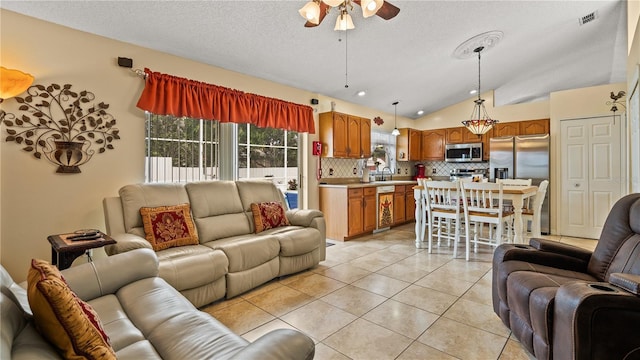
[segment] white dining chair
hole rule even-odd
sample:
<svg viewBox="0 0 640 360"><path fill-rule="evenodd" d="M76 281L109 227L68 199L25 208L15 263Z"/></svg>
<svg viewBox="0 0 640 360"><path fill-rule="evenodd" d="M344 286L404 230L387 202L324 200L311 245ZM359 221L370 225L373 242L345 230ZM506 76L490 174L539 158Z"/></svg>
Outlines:
<svg viewBox="0 0 640 360"><path fill-rule="evenodd" d="M434 231L437 235L439 247L443 238L449 241L453 240L454 247L453 254L454 258L457 257L457 249L460 241L461 233L461 228L464 222L464 212L460 204L461 199L463 198L459 181L425 181L425 197L427 205L428 239L428 252L432 253ZM466 259L468 260L469 256L469 227L465 224Z"/></svg>
<svg viewBox="0 0 640 360"><path fill-rule="evenodd" d="M527 209L523 209L522 217L525 231L528 227L528 222L531 221L531 233L532 237L541 237L541 217L542 207L546 194L549 182L548 180L543 180L539 186L531 207Z"/></svg>
<svg viewBox="0 0 640 360"><path fill-rule="evenodd" d="M465 220L467 224L474 224L474 232L472 241L474 244L474 251L477 252L478 243L495 247L504 242L513 242L513 236L512 225L514 218L513 211L505 211L503 205L503 189L504 185L500 183L485 183L471 182L461 184L461 189L465 199L463 203ZM484 236L484 234L481 230L481 224L488 223L490 228L495 224L495 235L491 230L488 236Z"/></svg>

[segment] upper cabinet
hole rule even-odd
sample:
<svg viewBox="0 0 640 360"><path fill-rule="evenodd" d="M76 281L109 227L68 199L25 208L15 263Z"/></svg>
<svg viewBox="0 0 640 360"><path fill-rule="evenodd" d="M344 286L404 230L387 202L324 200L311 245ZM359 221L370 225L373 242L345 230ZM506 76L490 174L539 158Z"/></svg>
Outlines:
<svg viewBox="0 0 640 360"><path fill-rule="evenodd" d="M319 137L322 144L322 157L347 158L367 158L371 156L371 124L370 119L363 118L351 115L334 112L328 112L319 114Z"/></svg>
<svg viewBox="0 0 640 360"><path fill-rule="evenodd" d="M519 122L520 135L526 135L549 134L549 119L541 119L539 120L535 120L523 121Z"/></svg>
<svg viewBox="0 0 640 360"><path fill-rule="evenodd" d="M465 132L469 132L466 128L462 127L456 127L454 128L449 128L445 129L446 131L446 142L447 144L451 144L464 143L464 134Z"/></svg>
<svg viewBox="0 0 640 360"><path fill-rule="evenodd" d="M425 130L421 132L422 137L421 142L421 160L440 161L444 160L445 147L446 139L446 129L437 129L435 130Z"/></svg>
<svg viewBox="0 0 640 360"><path fill-rule="evenodd" d="M492 130L493 132L492 137L515 136L520 135L520 131L519 122L512 122L508 123L499 123L495 125Z"/></svg>
<svg viewBox="0 0 640 360"><path fill-rule="evenodd" d="M417 161L422 160L421 155L421 131L409 128L399 128L400 134L396 139L396 146L397 152L396 157L397 161Z"/></svg>

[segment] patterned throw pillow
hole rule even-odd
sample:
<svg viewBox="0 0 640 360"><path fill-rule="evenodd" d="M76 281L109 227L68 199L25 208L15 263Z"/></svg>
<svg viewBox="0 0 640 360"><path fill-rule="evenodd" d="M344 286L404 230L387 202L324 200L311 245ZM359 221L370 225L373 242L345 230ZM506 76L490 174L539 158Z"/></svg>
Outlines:
<svg viewBox="0 0 640 360"><path fill-rule="evenodd" d="M56 346L66 359L117 359L114 351L96 313L91 306L79 298L68 286L62 275L56 267L43 260L33 259L28 274L28 299L36 326L43 336Z"/></svg>
<svg viewBox="0 0 640 360"><path fill-rule="evenodd" d="M255 233L257 233L273 228L290 225L285 213L283 206L280 202L263 202L261 203L253 203L250 205L255 225Z"/></svg>
<svg viewBox="0 0 640 360"><path fill-rule="evenodd" d="M155 207L144 207L140 209L143 222L146 240L150 243L155 251L163 250L168 248L189 245L198 245L199 241L191 215L189 203L180 205Z"/></svg>

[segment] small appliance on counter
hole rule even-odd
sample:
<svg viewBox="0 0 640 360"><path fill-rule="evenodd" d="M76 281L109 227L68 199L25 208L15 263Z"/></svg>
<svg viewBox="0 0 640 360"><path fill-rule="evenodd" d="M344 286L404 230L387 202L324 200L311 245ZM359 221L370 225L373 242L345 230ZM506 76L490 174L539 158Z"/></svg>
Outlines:
<svg viewBox="0 0 640 360"><path fill-rule="evenodd" d="M454 169L450 171L450 181L455 181L460 179L473 178L473 181L477 181L480 182L484 180L488 172L488 169L478 168L476 169Z"/></svg>
<svg viewBox="0 0 640 360"><path fill-rule="evenodd" d="M416 176L415 174L412 178L413 180L417 180L419 178L426 178L427 176L425 175L426 169L425 165L421 164L417 164L415 165L416 171Z"/></svg>

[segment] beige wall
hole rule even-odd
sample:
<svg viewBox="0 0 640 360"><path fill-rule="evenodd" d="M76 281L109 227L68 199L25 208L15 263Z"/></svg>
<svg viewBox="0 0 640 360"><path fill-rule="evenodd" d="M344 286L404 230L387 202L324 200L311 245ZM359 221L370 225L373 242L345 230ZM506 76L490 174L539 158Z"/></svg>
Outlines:
<svg viewBox="0 0 640 360"><path fill-rule="evenodd" d="M31 257L50 259L50 249L46 236L81 228L97 228L105 230L101 201L104 197L117 195L118 188L126 184L144 181L144 115L135 105L144 84L142 80L127 69L116 66L117 56L134 58L134 69L147 67L153 70L307 105L315 94L128 44L77 31L0 9L2 35L0 64L8 68L15 68L35 75L35 84L71 84L74 91L87 90L93 92L98 100L110 105L109 112L116 118L122 139L114 142L115 149L95 156L86 164L81 166L82 174L55 174L56 167L44 159L37 160L14 143L0 142L1 170L1 216L0 261L17 280L24 280ZM1 105L4 110L11 112L17 109L15 100L7 100ZM3 125L2 138L7 136Z"/></svg>

